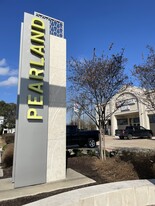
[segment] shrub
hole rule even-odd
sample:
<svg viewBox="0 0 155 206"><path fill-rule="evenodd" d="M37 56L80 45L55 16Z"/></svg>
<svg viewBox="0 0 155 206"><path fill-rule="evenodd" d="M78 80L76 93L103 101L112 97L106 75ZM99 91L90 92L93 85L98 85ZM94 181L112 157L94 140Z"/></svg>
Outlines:
<svg viewBox="0 0 155 206"><path fill-rule="evenodd" d="M2 139L0 135L0 147L2 147L6 144L4 139L3 138Z"/></svg>
<svg viewBox="0 0 155 206"><path fill-rule="evenodd" d="M8 144L7 144L4 151L3 150L2 157L2 163L3 167L9 167L13 165L13 158L14 144L12 143Z"/></svg>
<svg viewBox="0 0 155 206"><path fill-rule="evenodd" d="M0 125L0 135L2 135L3 131L3 129Z"/></svg>
<svg viewBox="0 0 155 206"><path fill-rule="evenodd" d="M11 133L5 133L7 134L3 134L2 138L5 140L6 144L14 143L14 140L15 134Z"/></svg>
<svg viewBox="0 0 155 206"><path fill-rule="evenodd" d="M82 150L78 149L73 149L73 152L76 157L83 156Z"/></svg>
<svg viewBox="0 0 155 206"><path fill-rule="evenodd" d="M7 146L7 144L4 144L2 148L3 152L6 148Z"/></svg>
<svg viewBox="0 0 155 206"><path fill-rule="evenodd" d="M99 152L95 150L87 150L87 154L90 156L97 156L98 157L99 156Z"/></svg>

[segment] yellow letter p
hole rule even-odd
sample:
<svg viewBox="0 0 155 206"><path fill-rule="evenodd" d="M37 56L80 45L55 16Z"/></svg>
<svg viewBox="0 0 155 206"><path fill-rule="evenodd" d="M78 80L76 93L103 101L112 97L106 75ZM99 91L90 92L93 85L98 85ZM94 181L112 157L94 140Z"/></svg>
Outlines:
<svg viewBox="0 0 155 206"><path fill-rule="evenodd" d="M42 116L38 116L36 109L31 108L29 109L28 110L27 115L27 119L30 120L41 120L44 118Z"/></svg>

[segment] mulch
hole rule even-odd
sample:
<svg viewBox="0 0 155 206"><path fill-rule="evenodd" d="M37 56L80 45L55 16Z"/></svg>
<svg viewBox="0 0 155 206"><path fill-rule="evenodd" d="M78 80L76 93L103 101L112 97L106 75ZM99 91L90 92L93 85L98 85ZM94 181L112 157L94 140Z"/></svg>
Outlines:
<svg viewBox="0 0 155 206"><path fill-rule="evenodd" d="M84 175L95 180L97 182L94 184L103 184L113 182L129 180L144 179L150 179L155 178L155 166L154 168L155 159L153 159L153 163L150 161L152 161L152 157L150 157L150 159L143 157L138 159L137 161L129 158L126 160L119 157L111 157L113 158L108 157L107 160L102 161L96 156L83 155L78 157L74 156L69 157L67 163L67 167L70 168L74 169L75 171L79 172ZM58 190L51 192L44 193L32 196L29 196L15 199L6 201L2 201L0 202L0 206L20 206L41 199L68 191L73 190L84 187L91 186L89 185L85 185L83 186L75 187L71 188ZM6 172L8 178L10 172Z"/></svg>

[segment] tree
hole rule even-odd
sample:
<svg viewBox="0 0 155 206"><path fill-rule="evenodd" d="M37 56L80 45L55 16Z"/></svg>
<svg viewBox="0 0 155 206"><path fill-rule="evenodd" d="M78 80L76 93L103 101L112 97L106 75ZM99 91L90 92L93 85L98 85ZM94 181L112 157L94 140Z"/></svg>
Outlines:
<svg viewBox="0 0 155 206"><path fill-rule="evenodd" d="M4 118L4 122L3 127L13 128L15 127L16 111L16 104L12 103L5 103L4 101L0 101L0 116L3 116Z"/></svg>
<svg viewBox="0 0 155 206"><path fill-rule="evenodd" d="M69 73L68 78L71 85L69 89L70 93L70 101L78 104L84 113L89 116L89 117L96 125L100 132L100 139L99 143L100 151L100 156L103 160L103 154L102 150L104 149L104 158L106 158L105 153L105 126L108 120L114 111L109 114L106 113L106 108L109 102L113 96L121 90L121 91L126 89L127 82L128 78L124 73L124 67L126 60L124 57L124 49L119 53L111 55L110 57L102 55L101 57L97 57L94 49L94 53L93 57L89 60L84 59L82 62L76 59L72 58L69 64ZM104 142L104 146L102 145Z"/></svg>
<svg viewBox="0 0 155 206"><path fill-rule="evenodd" d="M155 110L155 52L153 48L149 46L147 46L147 47L149 51L148 55L146 59L146 60L143 61L145 62L139 65L134 65L133 75L134 73L134 75L138 80L140 84L140 85L143 89L143 95L142 92L139 96L139 100L143 102L149 109Z"/></svg>
<svg viewBox="0 0 155 206"><path fill-rule="evenodd" d="M81 109L78 105L78 108L75 108L75 104L71 103L72 104L69 104L67 108L67 112L70 112L70 115L71 119L69 123L67 124L72 125L77 125L78 127L78 129L91 130L96 130L96 126L92 120L86 115L84 113L82 109L82 107Z"/></svg>

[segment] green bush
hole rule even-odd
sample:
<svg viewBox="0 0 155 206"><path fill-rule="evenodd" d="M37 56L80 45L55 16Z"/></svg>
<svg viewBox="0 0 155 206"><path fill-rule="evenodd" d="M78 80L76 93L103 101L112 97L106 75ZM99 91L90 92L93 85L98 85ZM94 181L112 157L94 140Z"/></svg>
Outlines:
<svg viewBox="0 0 155 206"><path fill-rule="evenodd" d="M87 154L90 156L98 156L98 154L99 156L98 151L92 150L87 150Z"/></svg>
<svg viewBox="0 0 155 206"><path fill-rule="evenodd" d="M3 145L2 149L4 152L7 147L7 144L5 144L6 145Z"/></svg>
<svg viewBox="0 0 155 206"><path fill-rule="evenodd" d="M3 147L6 143L4 139L3 138L2 139L0 135L0 147Z"/></svg>
<svg viewBox="0 0 155 206"><path fill-rule="evenodd" d="M78 149L73 149L73 152L76 157L83 156L82 150Z"/></svg>
<svg viewBox="0 0 155 206"><path fill-rule="evenodd" d="M3 131L3 129L0 125L0 135L2 135Z"/></svg>

